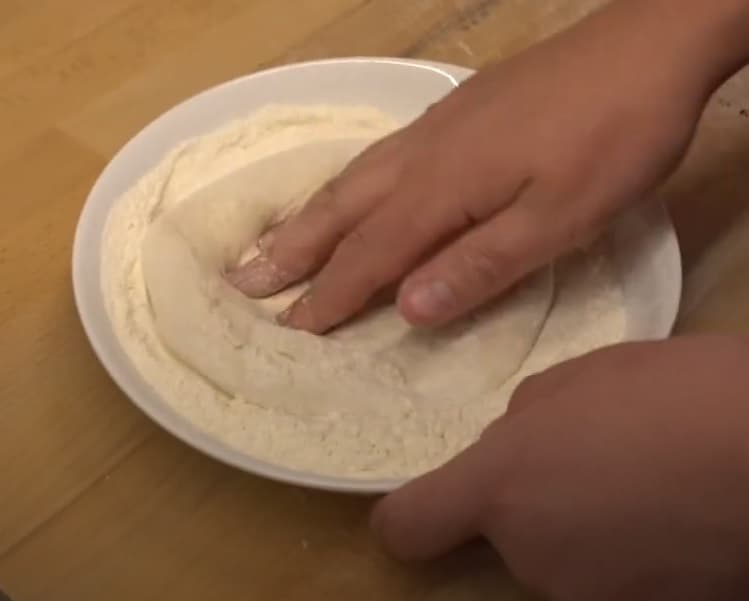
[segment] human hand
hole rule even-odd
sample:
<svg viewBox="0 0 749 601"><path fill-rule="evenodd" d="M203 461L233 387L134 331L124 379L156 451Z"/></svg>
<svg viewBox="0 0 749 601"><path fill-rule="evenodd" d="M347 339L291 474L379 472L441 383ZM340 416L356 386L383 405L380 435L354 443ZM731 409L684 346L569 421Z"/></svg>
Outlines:
<svg viewBox="0 0 749 601"><path fill-rule="evenodd" d="M642 40L654 32L642 27L636 10L643 2L617 2L610 8L559 36L478 74L408 127L370 148L317 194L303 210L260 240L261 257L229 276L249 296L266 296L316 273L309 292L283 316L287 325L321 334L358 312L376 292L402 281L397 301L404 318L418 325L438 325L458 317L504 291L518 279L568 249L590 241L619 209L647 194L672 171L685 150L709 92L691 54L676 42L669 46L667 28L658 23L661 45L657 53Z"/></svg>
<svg viewBox="0 0 749 601"><path fill-rule="evenodd" d="M506 416L494 423L477 443L442 468L411 483L383 500L373 513L373 525L387 549L402 559L428 559L480 535L489 539L519 581L553 601L732 601L749 598L749 438L746 433L749 422L749 343L738 338L692 337L657 343L630 344L609 348L563 364L523 382L513 397Z"/></svg>

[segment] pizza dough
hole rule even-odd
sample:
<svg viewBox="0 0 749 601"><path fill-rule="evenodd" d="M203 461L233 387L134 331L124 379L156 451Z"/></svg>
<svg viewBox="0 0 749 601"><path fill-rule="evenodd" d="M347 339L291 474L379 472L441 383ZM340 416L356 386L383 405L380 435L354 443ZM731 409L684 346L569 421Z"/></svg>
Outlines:
<svg viewBox="0 0 749 601"><path fill-rule="evenodd" d="M356 152L348 144L381 138L400 126L396 120L374 108L362 106L271 106L173 148L112 206L101 244L101 288L113 331L126 354L157 397L181 419L237 451L273 465L317 474L371 480L410 478L442 464L473 442L493 419L502 414L515 387L525 377L560 361L624 339L625 323L621 289L606 251L600 248L565 259L555 267L553 304L531 353L504 385L493 388L513 367L532 335L518 333L513 324L535 323L530 306L543 307L547 301L551 274L542 272L497 307L493 331L502 341L481 354L486 341L446 330L449 341L437 337L414 353L403 353L403 321L391 321L392 331L376 321L393 319L382 313L355 323L328 339L297 344L297 335L271 325L269 317L300 293L296 289L263 302L247 300L224 282L221 270L233 266L244 248L251 251L261 218L236 213L229 205L232 194L211 194L223 185L253 203L240 203L250 210L283 197L291 204L307 196L304 187L314 188L314 181L281 190L285 194L266 195L274 184L250 186L240 182L246 177L261 178L266 160L275 165L286 152L308 153L303 147L341 140L343 154ZM347 384L339 376L335 362L316 352L323 346L356 348L357 360L346 365ZM341 167L337 161L306 170L299 154L289 167L302 169L302 176L317 180ZM493 328L471 328L470 322L461 326L481 337ZM283 355L290 344L301 361L287 361ZM447 387L469 371L477 378L463 378L461 387ZM179 223L185 232L194 230L187 239L176 239ZM269 207L263 218L273 220L280 207ZM289 387L285 373L304 383ZM346 391L370 390L342 400ZM379 330L379 336L361 335L362 330ZM309 366L305 376L296 363ZM242 350L227 349L227 340ZM417 357L403 368L404 358ZM338 405L344 412L328 411ZM250 361L246 373L240 366ZM288 395L289 390L307 397Z"/></svg>
<svg viewBox="0 0 749 601"><path fill-rule="evenodd" d="M187 365L229 395L301 417L330 414L379 415L395 421L414 409L454 408L497 390L519 367L536 341L554 296L551 268L535 275L488 308L448 328L434 332L411 329L392 305L374 312L326 337L280 327L272 319L279 301L257 301L245 297L226 282L222 274L233 268L268 227L299 208L317 188L341 171L350 160L375 140L362 139L314 142L253 162L205 187L157 218L149 227L142 249L142 267L157 330L164 344ZM290 303L291 295L285 293L283 302Z"/></svg>

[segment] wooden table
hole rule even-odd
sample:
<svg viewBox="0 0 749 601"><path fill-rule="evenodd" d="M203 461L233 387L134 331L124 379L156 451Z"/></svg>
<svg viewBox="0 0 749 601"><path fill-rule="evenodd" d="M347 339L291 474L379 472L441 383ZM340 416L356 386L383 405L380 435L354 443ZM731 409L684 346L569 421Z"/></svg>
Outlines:
<svg viewBox="0 0 749 601"><path fill-rule="evenodd" d="M475 66L516 51L566 25L602 2L593 0L0 0L0 585L18 601L122 601L158 599L342 599L518 600L522 596L485 549L468 551L437 564L415 568L394 564L379 552L366 530L369 501L300 490L260 480L219 464L191 450L152 424L117 390L91 352L74 310L70 279L70 253L75 221L93 180L122 143L170 105L206 87L262 67L304 59L355 54L427 57ZM681 331L749 329L749 78L737 78L721 91L709 110L697 144L684 169L666 190L683 238L687 276Z"/></svg>

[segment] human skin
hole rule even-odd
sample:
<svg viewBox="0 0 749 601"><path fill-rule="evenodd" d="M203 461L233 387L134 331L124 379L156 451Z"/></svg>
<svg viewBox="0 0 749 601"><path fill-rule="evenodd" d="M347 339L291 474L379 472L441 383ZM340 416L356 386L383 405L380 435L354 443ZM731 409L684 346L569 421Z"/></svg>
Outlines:
<svg viewBox="0 0 749 601"><path fill-rule="evenodd" d="M321 334L355 315L379 291L398 285L397 303L404 317L420 327L444 324L500 294L521 277L560 254L593 239L619 211L645 197L668 177L685 153L705 105L714 90L749 58L749 0L617 0L580 24L500 64L489 66L411 125L364 152L300 212L262 238L260 258L229 276L236 286L251 296L268 296L297 280L311 278L310 292L278 318L285 325ZM524 382L514 395L507 414L490 427L480 441L445 466L390 495L376 507L372 524L387 549L401 559L429 559L478 536L490 540L517 578L552 601L730 601L749 598L749 441L749 350L745 339L738 336L686 338L611 347L557 366Z"/></svg>
<svg viewBox="0 0 749 601"><path fill-rule="evenodd" d="M397 303L405 318L418 326L436 326L456 318L506 290L521 277L560 254L595 238L617 212L646 196L671 173L685 153L705 104L716 87L749 57L749 2L745 0L619 0L576 26L504 62L487 67L412 124L362 153L341 175L329 183L296 215L261 237L259 257L228 276L235 285L250 296L268 296L301 279L312 278L309 292L279 317L289 326L321 334L358 313L376 293L399 285Z"/></svg>
<svg viewBox="0 0 749 601"><path fill-rule="evenodd" d="M506 415L490 426L480 441L443 467L405 486L379 503L371 522L387 550L403 560L427 560L481 535L496 548L515 577L550 601L736 601L749 598L749 436L749 342L738 337L692 337L663 342L626 344L601 350L555 367L524 382L515 393Z"/></svg>

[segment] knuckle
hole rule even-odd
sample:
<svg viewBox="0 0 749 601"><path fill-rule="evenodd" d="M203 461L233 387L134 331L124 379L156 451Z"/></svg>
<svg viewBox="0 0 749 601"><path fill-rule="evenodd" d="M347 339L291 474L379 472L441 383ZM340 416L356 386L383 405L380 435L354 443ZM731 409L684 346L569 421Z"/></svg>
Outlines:
<svg viewBox="0 0 749 601"><path fill-rule="evenodd" d="M371 236L364 227L358 226L353 228L342 242L341 245L341 252L352 253L367 253L373 249L373 246Z"/></svg>
<svg viewBox="0 0 749 601"><path fill-rule="evenodd" d="M326 183L322 190L319 199L319 203L315 206L320 215L327 221L333 221L339 218L342 212L341 205L340 183L337 178Z"/></svg>

